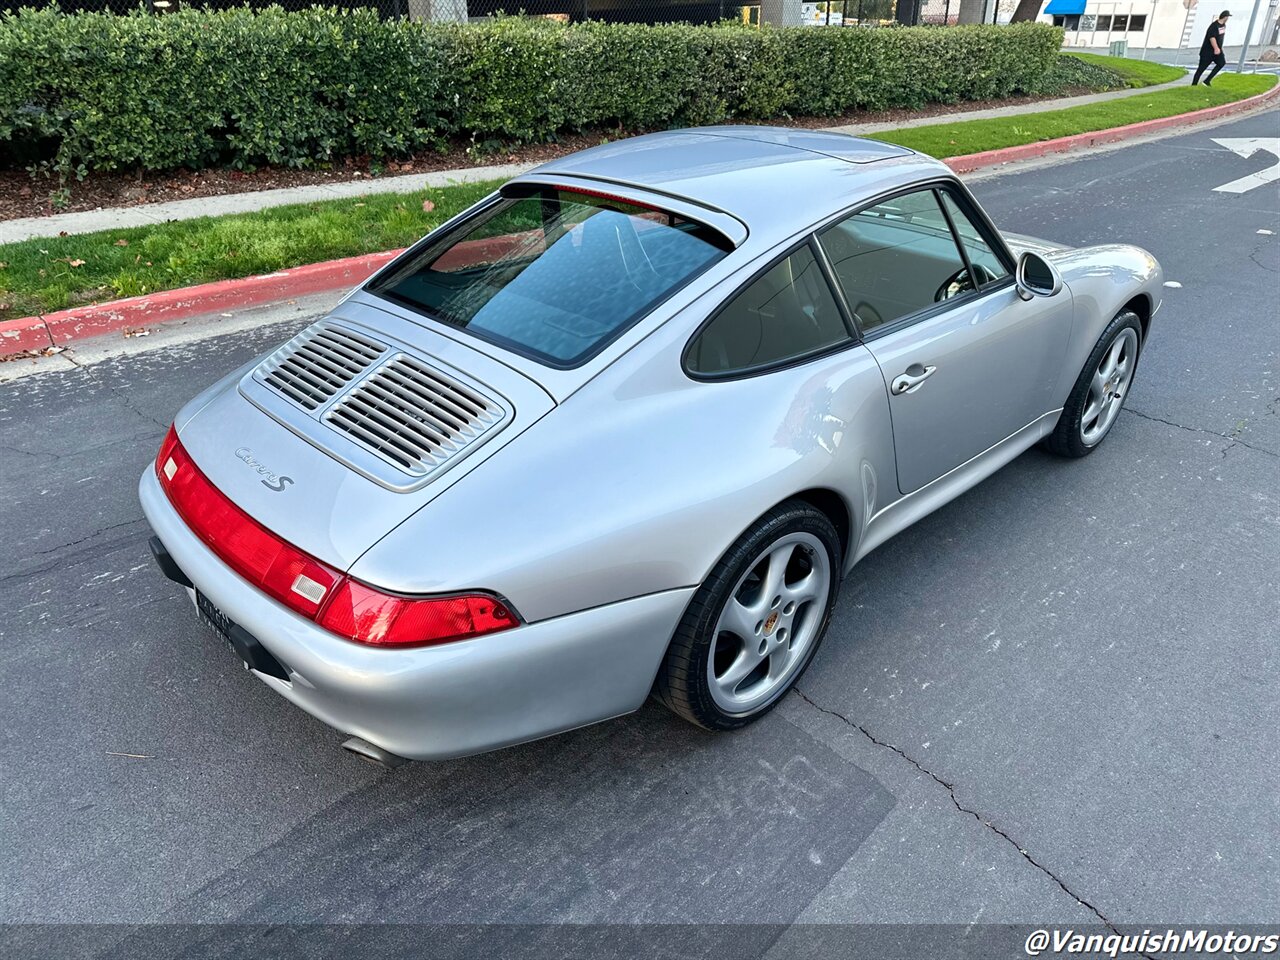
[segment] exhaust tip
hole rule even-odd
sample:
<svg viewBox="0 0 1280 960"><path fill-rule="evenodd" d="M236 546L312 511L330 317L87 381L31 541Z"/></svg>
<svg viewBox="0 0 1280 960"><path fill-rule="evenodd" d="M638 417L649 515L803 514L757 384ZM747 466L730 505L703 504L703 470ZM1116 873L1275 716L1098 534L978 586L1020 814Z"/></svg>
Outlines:
<svg viewBox="0 0 1280 960"><path fill-rule="evenodd" d="M359 737L351 737L342 744L342 748L355 755L364 761L377 764L388 770L392 770L409 762L407 758L389 752Z"/></svg>

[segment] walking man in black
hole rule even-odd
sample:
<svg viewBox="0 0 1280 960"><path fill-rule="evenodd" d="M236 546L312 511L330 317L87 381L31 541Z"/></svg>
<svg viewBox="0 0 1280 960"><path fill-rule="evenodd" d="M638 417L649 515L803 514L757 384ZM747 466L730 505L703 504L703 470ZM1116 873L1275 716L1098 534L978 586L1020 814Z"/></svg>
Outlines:
<svg viewBox="0 0 1280 960"><path fill-rule="evenodd" d="M1224 10L1208 27L1200 52L1199 66L1193 77L1193 85L1199 84L1203 73L1210 63L1215 64L1211 72L1204 79L1204 84L1210 87L1212 80L1225 65L1226 61L1224 50L1224 45L1226 21L1231 15L1229 10Z"/></svg>

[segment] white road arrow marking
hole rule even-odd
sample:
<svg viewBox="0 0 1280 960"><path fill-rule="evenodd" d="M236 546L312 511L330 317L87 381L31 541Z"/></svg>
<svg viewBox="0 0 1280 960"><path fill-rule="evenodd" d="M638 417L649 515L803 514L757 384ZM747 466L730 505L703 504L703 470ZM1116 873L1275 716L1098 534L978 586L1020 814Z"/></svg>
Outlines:
<svg viewBox="0 0 1280 960"><path fill-rule="evenodd" d="M1280 137L1254 137L1252 138L1211 138L1216 143L1247 159L1259 151L1269 152L1277 157L1277 163L1263 170L1212 189L1217 192L1241 193L1280 179Z"/></svg>

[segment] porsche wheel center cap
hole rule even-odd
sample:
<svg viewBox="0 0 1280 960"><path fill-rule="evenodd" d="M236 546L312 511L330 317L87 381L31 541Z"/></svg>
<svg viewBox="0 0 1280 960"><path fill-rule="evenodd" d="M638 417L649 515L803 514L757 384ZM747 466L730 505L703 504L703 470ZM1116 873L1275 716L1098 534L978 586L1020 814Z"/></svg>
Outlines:
<svg viewBox="0 0 1280 960"><path fill-rule="evenodd" d="M779 616L776 611L771 613L765 622L763 631L766 636L771 635L778 622Z"/></svg>

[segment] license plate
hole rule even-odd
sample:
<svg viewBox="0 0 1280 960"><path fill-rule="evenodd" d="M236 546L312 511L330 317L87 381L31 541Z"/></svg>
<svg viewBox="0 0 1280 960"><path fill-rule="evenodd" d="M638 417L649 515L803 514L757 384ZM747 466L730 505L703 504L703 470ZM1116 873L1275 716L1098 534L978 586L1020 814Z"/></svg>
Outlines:
<svg viewBox="0 0 1280 960"><path fill-rule="evenodd" d="M232 640L230 635L235 623L205 596L197 590L196 595L196 603L199 620L212 630L242 662L246 670L250 668Z"/></svg>

